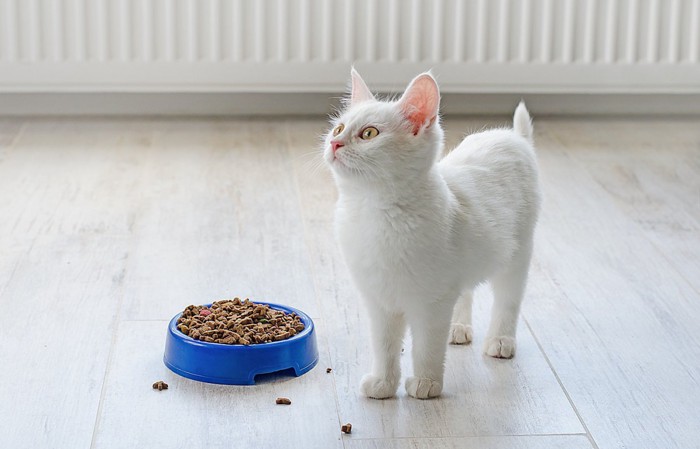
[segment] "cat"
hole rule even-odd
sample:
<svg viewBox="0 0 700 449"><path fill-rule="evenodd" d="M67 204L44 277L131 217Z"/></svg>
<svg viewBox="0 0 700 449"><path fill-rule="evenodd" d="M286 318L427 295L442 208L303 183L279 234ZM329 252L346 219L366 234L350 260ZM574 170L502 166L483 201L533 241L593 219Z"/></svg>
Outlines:
<svg viewBox="0 0 700 449"><path fill-rule="evenodd" d="M441 158L444 136L439 117L440 92L436 81L428 71L415 77L397 101L378 101L355 69L351 69L351 91L344 110L333 121L325 138L323 156L332 173L339 193L335 213L335 234L352 279L369 309L373 360L371 372L361 379L360 391L367 397L381 399L396 395L401 375L399 358L406 327L411 326L413 374L404 385L409 396L424 399L439 396L442 392L446 343L467 344L472 340L471 312L472 292L481 283L489 281L494 293L492 316L483 352L497 358L513 358L516 347L516 328L527 277L541 200L531 118L523 102L515 109L513 129L494 129L467 136L452 152Z"/></svg>

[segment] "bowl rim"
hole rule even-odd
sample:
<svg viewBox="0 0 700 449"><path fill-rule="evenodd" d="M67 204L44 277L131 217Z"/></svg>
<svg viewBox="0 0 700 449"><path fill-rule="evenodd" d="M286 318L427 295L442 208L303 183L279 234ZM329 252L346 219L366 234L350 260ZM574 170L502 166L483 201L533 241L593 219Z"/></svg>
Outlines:
<svg viewBox="0 0 700 449"><path fill-rule="evenodd" d="M288 313L293 313L299 316L305 326L304 330L291 337L284 340L246 345L237 344L233 345L197 340L181 332L177 327L177 321L181 316L183 312L180 312L171 319L168 327L171 335L195 346L212 347L231 350L254 350L257 348L270 348L289 344L312 333L314 328L314 323L310 316L300 310L293 307L280 304L263 301L250 301L256 304L262 305L266 305L274 309ZM210 307L213 303L202 304L202 306Z"/></svg>

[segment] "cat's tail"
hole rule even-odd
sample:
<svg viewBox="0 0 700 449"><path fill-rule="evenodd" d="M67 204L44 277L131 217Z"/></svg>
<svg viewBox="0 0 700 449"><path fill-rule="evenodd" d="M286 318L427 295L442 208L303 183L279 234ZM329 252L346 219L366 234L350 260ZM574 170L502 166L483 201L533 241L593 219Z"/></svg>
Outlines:
<svg viewBox="0 0 700 449"><path fill-rule="evenodd" d="M533 142L533 127L531 118L529 113L525 105L524 101L521 100L514 113L513 122L514 131L523 137L531 143Z"/></svg>

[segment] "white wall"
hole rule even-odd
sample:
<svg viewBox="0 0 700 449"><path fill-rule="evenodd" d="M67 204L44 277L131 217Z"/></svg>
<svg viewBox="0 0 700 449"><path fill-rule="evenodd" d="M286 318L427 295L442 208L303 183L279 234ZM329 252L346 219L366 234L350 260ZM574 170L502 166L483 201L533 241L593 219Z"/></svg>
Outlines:
<svg viewBox="0 0 700 449"><path fill-rule="evenodd" d="M338 93L344 89L349 65L354 63L378 91L397 91L416 72L432 68L446 93L575 94L587 93L700 95L700 0L0 0L0 93L123 92L209 92L213 93L310 92ZM10 102L21 97L4 95ZM33 96L33 102L40 103L41 97Z"/></svg>

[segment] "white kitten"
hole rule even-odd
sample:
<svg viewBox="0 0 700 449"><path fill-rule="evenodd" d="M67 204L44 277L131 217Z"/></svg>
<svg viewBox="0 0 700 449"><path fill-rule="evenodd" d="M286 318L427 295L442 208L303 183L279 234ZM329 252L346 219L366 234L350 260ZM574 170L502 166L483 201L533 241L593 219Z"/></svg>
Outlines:
<svg viewBox="0 0 700 449"><path fill-rule="evenodd" d="M515 111L514 129L495 129L468 136L454 151L438 161L443 145L443 133L439 120L439 92L435 79L428 73L421 74L412 81L401 98L395 102L377 101L353 68L351 97L347 109L337 118L325 140L324 158L331 168L339 190L335 221L337 237L352 278L369 308L374 359L371 373L362 378L361 391L371 398L387 398L395 395L400 378L399 354L407 323L412 330L414 375L405 381L408 395L419 398L435 397L441 394L447 338L454 344L468 343L472 340L471 311L472 291L480 283L490 280L494 293L492 318L484 348L487 355L509 359L514 355L516 327L526 281L540 201L536 158L532 144L532 127L529 114L522 102Z"/></svg>

